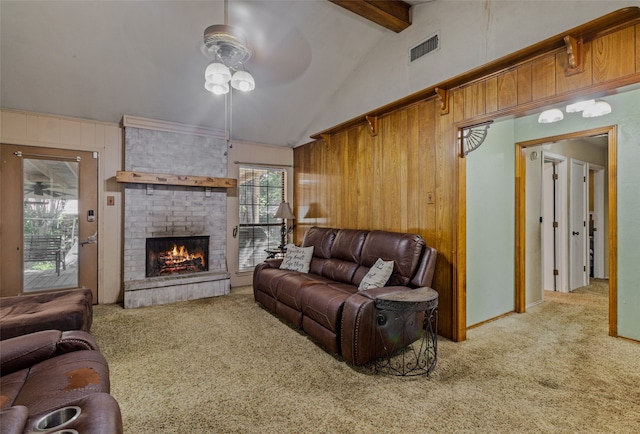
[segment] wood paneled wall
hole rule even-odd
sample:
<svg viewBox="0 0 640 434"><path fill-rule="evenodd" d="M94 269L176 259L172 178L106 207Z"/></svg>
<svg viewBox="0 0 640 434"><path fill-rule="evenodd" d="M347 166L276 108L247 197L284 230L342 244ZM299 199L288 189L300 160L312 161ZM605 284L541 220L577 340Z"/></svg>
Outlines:
<svg viewBox="0 0 640 434"><path fill-rule="evenodd" d="M567 75L568 55L560 35L531 47L530 51L524 50L493 63L490 68L474 70L467 75L436 86L319 134L322 138L294 150L294 212L298 218L294 239L298 243L310 226L385 230L418 233L439 252L433 286L439 293L439 334L457 341L466 339L465 248L466 225L465 166L457 139L459 128L506 115L518 116L543 106L586 96L598 96L622 86L640 82L640 10L624 10L626 25L612 19L612 14L572 30L567 34L580 40L582 50L581 72ZM435 89L448 89L445 99L449 110L443 114L441 100L435 96ZM375 133L366 119L367 115L375 117ZM539 47L557 47L541 53ZM579 39L585 35L593 35L591 39Z"/></svg>

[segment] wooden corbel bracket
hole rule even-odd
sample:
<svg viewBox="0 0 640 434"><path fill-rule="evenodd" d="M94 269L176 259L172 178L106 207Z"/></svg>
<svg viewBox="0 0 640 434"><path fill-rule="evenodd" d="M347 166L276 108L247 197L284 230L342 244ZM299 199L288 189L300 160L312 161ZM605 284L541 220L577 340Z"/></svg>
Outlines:
<svg viewBox="0 0 640 434"><path fill-rule="evenodd" d="M378 132L378 117L373 115L366 115L365 118L369 125L371 132L372 136L377 136Z"/></svg>
<svg viewBox="0 0 640 434"><path fill-rule="evenodd" d="M327 146L330 146L331 139L331 135L326 133L322 133L324 134L320 134L321 137L324 141Z"/></svg>
<svg viewBox="0 0 640 434"><path fill-rule="evenodd" d="M584 56L583 39L581 38L577 39L567 34L564 38L567 54L567 65L565 71L565 75L568 76L580 73L584 71Z"/></svg>
<svg viewBox="0 0 640 434"><path fill-rule="evenodd" d="M440 115L444 115L449 113L449 95L447 90L442 88L435 88L436 95L440 103Z"/></svg>

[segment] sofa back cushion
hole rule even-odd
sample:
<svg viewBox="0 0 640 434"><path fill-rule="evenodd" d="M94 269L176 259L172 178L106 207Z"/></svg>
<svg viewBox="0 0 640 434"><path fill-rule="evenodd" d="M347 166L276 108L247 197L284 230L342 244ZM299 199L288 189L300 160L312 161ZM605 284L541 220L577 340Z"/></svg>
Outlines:
<svg viewBox="0 0 640 434"><path fill-rule="evenodd" d="M305 247L314 246L313 257L318 258L327 259L331 257L331 249L339 229L329 228L310 227L305 234L301 247Z"/></svg>
<svg viewBox="0 0 640 434"><path fill-rule="evenodd" d="M415 272L423 251L426 242L418 234L411 234L382 231L371 231L367 236L362 249L360 265L364 266L354 274L354 284L359 284L361 280L372 265L380 258L385 261L395 261L394 270L388 281L386 286L405 286L409 284ZM362 270L363 267L367 268Z"/></svg>
<svg viewBox="0 0 640 434"><path fill-rule="evenodd" d="M310 227L305 234L301 247L307 247L312 246L314 247L312 259L310 265L309 272L318 275L323 275L323 270L327 261L331 256L331 249L339 229L329 228Z"/></svg>
<svg viewBox="0 0 640 434"><path fill-rule="evenodd" d="M331 249L331 258L339 259L357 264L360 263L361 254L363 246L369 232L364 230L343 229L338 231Z"/></svg>
<svg viewBox="0 0 640 434"><path fill-rule="evenodd" d="M321 275L335 281L345 283L351 284L354 274L357 269L363 244L368 232L363 230L342 229L337 232L334 242L331 247L331 258L326 261L322 270Z"/></svg>

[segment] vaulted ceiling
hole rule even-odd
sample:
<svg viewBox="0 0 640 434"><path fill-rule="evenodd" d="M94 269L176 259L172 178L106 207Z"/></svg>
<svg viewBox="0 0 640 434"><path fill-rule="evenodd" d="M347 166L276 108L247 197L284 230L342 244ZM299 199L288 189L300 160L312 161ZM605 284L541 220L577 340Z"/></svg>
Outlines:
<svg viewBox="0 0 640 434"><path fill-rule="evenodd" d="M292 146L308 140L305 133L316 117L329 107L329 102L346 78L383 38L394 37L394 32L326 0L292 1L258 1L230 0L229 5L229 24L242 28L255 54L245 67L255 77L256 89L248 94L234 91L231 100L211 94L204 89L204 70L210 61L202 52L203 31L208 25L224 23L224 3L220 1L4 1L0 2L0 87L1 107L118 123L124 114L222 129L225 125L226 104L230 105L233 115L230 122L232 138L243 141ZM411 4L426 3L420 0L407 2Z"/></svg>

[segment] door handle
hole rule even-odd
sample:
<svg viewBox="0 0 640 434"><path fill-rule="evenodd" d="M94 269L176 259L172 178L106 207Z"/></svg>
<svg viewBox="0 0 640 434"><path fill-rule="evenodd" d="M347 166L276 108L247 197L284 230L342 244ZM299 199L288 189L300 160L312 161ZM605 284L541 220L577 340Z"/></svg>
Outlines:
<svg viewBox="0 0 640 434"><path fill-rule="evenodd" d="M235 226L233 229L232 234L233 238L236 238L238 233L238 226Z"/></svg>
<svg viewBox="0 0 640 434"><path fill-rule="evenodd" d="M574 232L573 230L572 235L580 235L580 233L575 231Z"/></svg>
<svg viewBox="0 0 640 434"><path fill-rule="evenodd" d="M85 244L93 244L97 243L98 237L98 236L97 232L92 235L86 238L88 239L79 243L82 248Z"/></svg>

